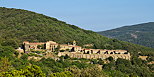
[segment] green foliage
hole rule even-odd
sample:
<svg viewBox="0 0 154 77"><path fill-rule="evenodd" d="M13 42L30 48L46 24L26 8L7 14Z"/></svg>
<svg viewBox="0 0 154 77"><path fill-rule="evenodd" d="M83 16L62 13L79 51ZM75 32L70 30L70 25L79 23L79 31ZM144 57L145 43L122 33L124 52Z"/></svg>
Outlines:
<svg viewBox="0 0 154 77"><path fill-rule="evenodd" d="M56 49L55 47L55 52L58 52L60 48L60 45L58 45Z"/></svg>
<svg viewBox="0 0 154 77"><path fill-rule="evenodd" d="M153 56L150 56L146 59L150 62L151 61L154 61L154 57Z"/></svg>
<svg viewBox="0 0 154 77"><path fill-rule="evenodd" d="M139 58L134 56L133 58L132 56L132 61L131 61L133 65L143 66L142 65L142 60Z"/></svg>
<svg viewBox="0 0 154 77"><path fill-rule="evenodd" d="M11 39L9 40L4 41L0 44L3 46L11 46L16 49L19 47L18 43L14 40Z"/></svg>
<svg viewBox="0 0 154 77"><path fill-rule="evenodd" d="M12 47L6 46L0 46L0 57L8 57L9 59L13 59L13 55L15 52L15 51Z"/></svg>
<svg viewBox="0 0 154 77"><path fill-rule="evenodd" d="M47 77L45 75L40 68L41 67L39 67L35 65L30 65L32 66L28 66L23 69L19 70L13 70L9 72L4 72L0 73L0 77Z"/></svg>
<svg viewBox="0 0 154 77"><path fill-rule="evenodd" d="M40 49L45 49L45 45L38 45L37 48Z"/></svg>
<svg viewBox="0 0 154 77"><path fill-rule="evenodd" d="M123 49L128 50L128 51L133 53L144 52L148 52L148 53L154 50L154 49L147 48L137 45L125 42L120 41L115 39L110 39L106 37L100 35L94 32L86 30L84 30L73 25L68 24L62 21L60 21L54 18L45 16L46 15L39 14L32 12L24 10L17 9L1 8L0 9L0 17L1 15L0 22L0 44L2 44L5 40L4 45L11 46L15 48L17 47L16 43L22 43L23 41L38 42L45 42L51 40L53 40L59 43L67 43L71 41L76 40L78 44L79 45L81 46L85 44L94 44L94 48L109 49ZM14 41L9 41L9 40L13 40ZM10 43L11 42L13 43Z"/></svg>
<svg viewBox="0 0 154 77"><path fill-rule="evenodd" d="M49 76L51 77L74 77L74 76L71 72L67 71L59 73L54 73Z"/></svg>
<svg viewBox="0 0 154 77"><path fill-rule="evenodd" d="M129 76L138 77L136 76L147 77L152 77L153 74L151 73L149 67L151 66L147 67L149 66L146 66L145 62L141 60L136 57L132 58L132 61L131 61L123 59L119 59L121 58L117 59L114 63L114 61L108 64L105 64L103 65L103 69L109 71L110 72L111 70L111 74L109 75L112 75L114 73L118 73L119 76L119 73L117 71L119 71L123 73L123 74L127 74ZM115 70L116 70L116 71L112 71Z"/></svg>
<svg viewBox="0 0 154 77"><path fill-rule="evenodd" d="M77 67L81 69L81 68L85 68L91 65L88 64L83 62L76 61L71 63L73 64L71 65L76 65Z"/></svg>
<svg viewBox="0 0 154 77"><path fill-rule="evenodd" d="M24 73L22 71L14 70L13 71L0 73L0 77L27 77L25 75L21 75Z"/></svg>
<svg viewBox="0 0 154 77"><path fill-rule="evenodd" d="M98 64L103 65L104 63L105 62L101 59L99 59L98 62Z"/></svg>
<svg viewBox="0 0 154 77"><path fill-rule="evenodd" d="M64 70L69 71L74 74L74 77L80 77L81 73L82 73L80 69L78 67L74 66L71 66L67 68Z"/></svg>
<svg viewBox="0 0 154 77"><path fill-rule="evenodd" d="M106 73L110 76L108 77L129 77L128 75L123 73L119 71L113 70L110 71ZM136 77L138 76L129 76L131 77Z"/></svg>
<svg viewBox="0 0 154 77"><path fill-rule="evenodd" d="M28 59L28 55L27 54L23 54L21 57L21 59L26 60Z"/></svg>
<svg viewBox="0 0 154 77"><path fill-rule="evenodd" d="M27 66L27 67L21 70L22 71L23 71L25 76L30 77L45 77L45 75L42 71L39 66L33 65L29 66Z"/></svg>
<svg viewBox="0 0 154 77"><path fill-rule="evenodd" d="M107 60L112 61L114 60L112 56L111 56L107 58Z"/></svg>
<svg viewBox="0 0 154 77"><path fill-rule="evenodd" d="M64 59L66 59L71 58L66 54L64 57Z"/></svg>
<svg viewBox="0 0 154 77"><path fill-rule="evenodd" d="M82 69L82 72L81 77L106 77L106 74L97 66L93 66L91 67L87 67L89 68Z"/></svg>
<svg viewBox="0 0 154 77"><path fill-rule="evenodd" d="M107 49L122 49L127 50L133 55L131 56L145 55L153 56L154 54L154 49L126 42L121 41L114 39L110 39L106 37L100 35L94 32L86 30L84 30L73 25L68 24L62 21L57 20L57 19L45 16L44 15L24 10L16 9L0 8L0 57L5 57L5 56L10 60L11 66L13 66L16 70L12 70L6 72L0 73L0 76L4 77L9 76L22 76L31 77L36 76L40 77L45 76L44 73L48 76L50 75L53 76L69 76L71 77L73 73L74 74L82 72L84 74L77 74L83 77L97 77L106 76L104 72L100 69L97 67L92 64L96 64L100 63L99 64L103 65L103 70L107 70L109 71L116 70L115 72L111 72L109 75L113 76L114 73L118 75L115 76L125 76L125 74L129 74L131 76L137 76L133 73L135 73L139 76L145 76L149 77L152 76L151 71L153 70L148 68L146 64L141 60L133 57L131 62L122 59L118 59L117 61L112 61L108 64L104 64L101 60L91 60L79 59L73 60L68 57L69 56L61 57L63 59L57 60L58 61L49 58L47 59L44 58L37 62L36 62L32 60L28 61L27 59L29 55L33 56L35 54L23 54L20 59L17 58L13 56L15 52L16 51L12 48L17 48L19 44L20 44L24 41L37 42L45 42L51 40L55 41L59 43L67 43L70 41L76 40L79 46L80 45L81 46L85 44L94 44L94 48ZM92 62L94 63L90 64L87 62ZM69 71L71 72L65 72L65 70ZM116 71L121 71L120 73ZM41 47L40 45L39 48ZM7 59L6 62L7 64ZM148 66L151 67L153 66ZM76 76L78 75L73 75Z"/></svg>
<svg viewBox="0 0 154 77"><path fill-rule="evenodd" d="M0 73L3 72L5 72L11 70L12 66L11 68L11 64L8 59L9 58L3 57L5 58L1 58L0 61Z"/></svg>
<svg viewBox="0 0 154 77"><path fill-rule="evenodd" d="M133 43L138 44L145 46L154 48L154 25L153 27L154 23L154 22L151 22L147 23L139 24L131 26L127 26L119 28L106 31L98 32L100 34L106 36L110 38L114 38L125 41Z"/></svg>

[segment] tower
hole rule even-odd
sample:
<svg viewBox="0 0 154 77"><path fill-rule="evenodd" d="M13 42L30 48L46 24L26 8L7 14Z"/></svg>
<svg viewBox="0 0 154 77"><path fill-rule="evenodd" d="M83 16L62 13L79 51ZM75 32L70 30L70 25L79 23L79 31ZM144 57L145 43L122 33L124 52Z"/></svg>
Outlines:
<svg viewBox="0 0 154 77"><path fill-rule="evenodd" d="M73 46L76 46L76 41L74 40L73 42Z"/></svg>

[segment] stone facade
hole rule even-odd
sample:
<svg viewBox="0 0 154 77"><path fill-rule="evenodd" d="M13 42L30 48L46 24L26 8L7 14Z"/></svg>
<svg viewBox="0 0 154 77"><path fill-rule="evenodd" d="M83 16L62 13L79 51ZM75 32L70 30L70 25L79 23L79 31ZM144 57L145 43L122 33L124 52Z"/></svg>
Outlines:
<svg viewBox="0 0 154 77"><path fill-rule="evenodd" d="M46 49L51 51L54 52L56 48L57 48L59 44L53 41L49 41L47 42L46 43Z"/></svg>
<svg viewBox="0 0 154 77"><path fill-rule="evenodd" d="M32 50L30 49L39 50L38 45L44 45L46 50L48 50L52 52L53 52L57 49L55 48L58 48L59 45L59 50L64 50L64 51L68 50L69 51L80 52L82 50L81 46L77 46L76 44L76 40L75 42L74 40L72 45L66 44L59 44L53 41L49 41L44 43L31 43L27 41L23 42L23 43L25 51L29 51Z"/></svg>
<svg viewBox="0 0 154 77"><path fill-rule="evenodd" d="M121 58L125 59L130 60L130 53L127 52L129 51L123 50L114 50L98 49L86 49L76 45L76 41L74 41L73 40L72 45L68 44L59 44L53 41L47 41L49 42L41 43L37 43L23 42L25 50L26 51L30 51L31 49L38 50L38 45L43 45L45 46L45 50L52 52L56 51L57 48L58 50L58 51L62 51L64 52L59 52L58 55L59 56L63 56L67 55L73 58L82 58L93 59L102 58L100 59L105 59L111 56L112 57L116 60L117 58Z"/></svg>
<svg viewBox="0 0 154 77"><path fill-rule="evenodd" d="M25 41L23 43L25 52L26 51L30 51L32 49L36 50L40 48L37 47L40 45L44 45L45 43L40 42L42 43L31 43L27 41Z"/></svg>
<svg viewBox="0 0 154 77"><path fill-rule="evenodd" d="M59 45L59 50L62 50L67 51L65 50L69 51L72 51L77 52L81 51L82 47L81 49L81 46L76 46L76 41L73 41L73 45L67 44L59 44L55 42L52 41L46 42L46 49L51 51L54 52L56 48L58 48Z"/></svg>
<svg viewBox="0 0 154 77"><path fill-rule="evenodd" d="M19 53L24 53L24 50L19 47L20 48L16 49Z"/></svg>
<svg viewBox="0 0 154 77"><path fill-rule="evenodd" d="M65 50L72 51L79 52L83 49L79 46L77 46L64 44L62 45L60 45L60 50Z"/></svg>
<svg viewBox="0 0 154 77"><path fill-rule="evenodd" d="M72 52L60 52L59 51L58 56L63 56L67 55L71 57L72 58L80 58L93 59L97 59L102 58L100 59L105 59L111 56L112 57L114 58L112 59L116 59L115 60L119 58L121 58L125 59L130 60L131 56L130 57L130 53L126 54L87 54Z"/></svg>
<svg viewBox="0 0 154 77"><path fill-rule="evenodd" d="M86 54L126 54L129 53L125 50L113 50L99 49L83 49L82 52Z"/></svg>
<svg viewBox="0 0 154 77"><path fill-rule="evenodd" d="M139 56L138 58L142 59L143 60L147 60L148 56Z"/></svg>

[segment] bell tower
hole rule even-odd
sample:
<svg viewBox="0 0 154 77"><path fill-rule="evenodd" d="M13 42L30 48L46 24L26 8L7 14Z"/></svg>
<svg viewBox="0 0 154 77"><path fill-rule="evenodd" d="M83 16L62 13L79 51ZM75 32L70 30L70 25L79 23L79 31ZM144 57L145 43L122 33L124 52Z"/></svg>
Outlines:
<svg viewBox="0 0 154 77"><path fill-rule="evenodd" d="M76 41L74 40L73 42L73 46L76 46Z"/></svg>

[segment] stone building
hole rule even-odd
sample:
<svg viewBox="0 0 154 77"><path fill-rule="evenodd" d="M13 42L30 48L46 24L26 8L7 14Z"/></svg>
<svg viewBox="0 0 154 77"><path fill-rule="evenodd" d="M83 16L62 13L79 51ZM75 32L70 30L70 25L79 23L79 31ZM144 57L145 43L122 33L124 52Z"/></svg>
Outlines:
<svg viewBox="0 0 154 77"><path fill-rule="evenodd" d="M130 53L126 54L86 54L74 52L60 52L59 51L58 56L63 56L67 55L71 57L72 58L80 58L93 59L105 59L111 56L111 58L112 56L114 60L115 60L119 58L130 60L131 56Z"/></svg>
<svg viewBox="0 0 154 77"><path fill-rule="evenodd" d="M24 41L23 43L25 52L26 51L30 51L31 49L36 50L40 49L37 47L40 45L44 46L45 49L50 51L53 52L57 49L55 48L58 48L59 45L59 50L62 50L67 51L65 50L70 51L74 52L72 51L76 52L80 52L82 50L81 46L77 46L76 44L76 40L75 42L74 40L72 45L68 44L59 44L53 41L49 41L44 43L40 42L42 43L31 43L27 41Z"/></svg>
<svg viewBox="0 0 154 77"><path fill-rule="evenodd" d="M111 56L112 57L116 60L117 58L121 58L130 60L130 53L127 52L129 51L123 50L114 50L98 49L87 49L80 47L82 46L77 46L76 41L73 41L72 44L59 44L53 41L49 41L44 43L31 43L26 41L24 42L23 43L25 51L30 51L31 49L36 50L40 49L37 47L40 45L44 46L45 50L52 52L57 51L55 50L62 51L64 52L60 52L59 51L58 56L63 56L67 55L73 58L82 58L93 59L102 58L100 59L105 59Z"/></svg>
<svg viewBox="0 0 154 77"><path fill-rule="evenodd" d="M115 60L119 58L121 58L125 59L130 60L131 56L129 52L125 50L113 50L99 49L83 49L79 52L62 52L58 53L58 56L63 56L67 55L73 58L79 58L94 59L99 59L97 58L105 59L111 56L112 57L114 58L112 59L116 59Z"/></svg>
<svg viewBox="0 0 154 77"><path fill-rule="evenodd" d="M129 51L123 50L113 50L99 49L83 49L82 52L86 54L127 54L128 52Z"/></svg>
<svg viewBox="0 0 154 77"><path fill-rule="evenodd" d="M45 43L47 44L45 45L47 50L49 50L53 52L54 52L56 48L57 48L59 44L53 41L49 41Z"/></svg>
<svg viewBox="0 0 154 77"><path fill-rule="evenodd" d="M55 42L51 41L47 42L46 43L46 49L52 51L52 52L55 51L56 47L57 49L59 45L59 50L62 50L67 51L65 50L70 51L80 52L82 48L80 47L82 46L76 46L76 40L75 42L74 40L72 45L68 44L59 44Z"/></svg>
<svg viewBox="0 0 154 77"><path fill-rule="evenodd" d="M16 50L20 53L24 53L24 50L20 47L17 49Z"/></svg>
<svg viewBox="0 0 154 77"><path fill-rule="evenodd" d="M23 43L25 52L26 51L30 51L31 49L35 50L39 49L38 46L41 45L39 46L43 45L43 47L45 43L39 42L41 43L31 43L27 41L24 41Z"/></svg>

